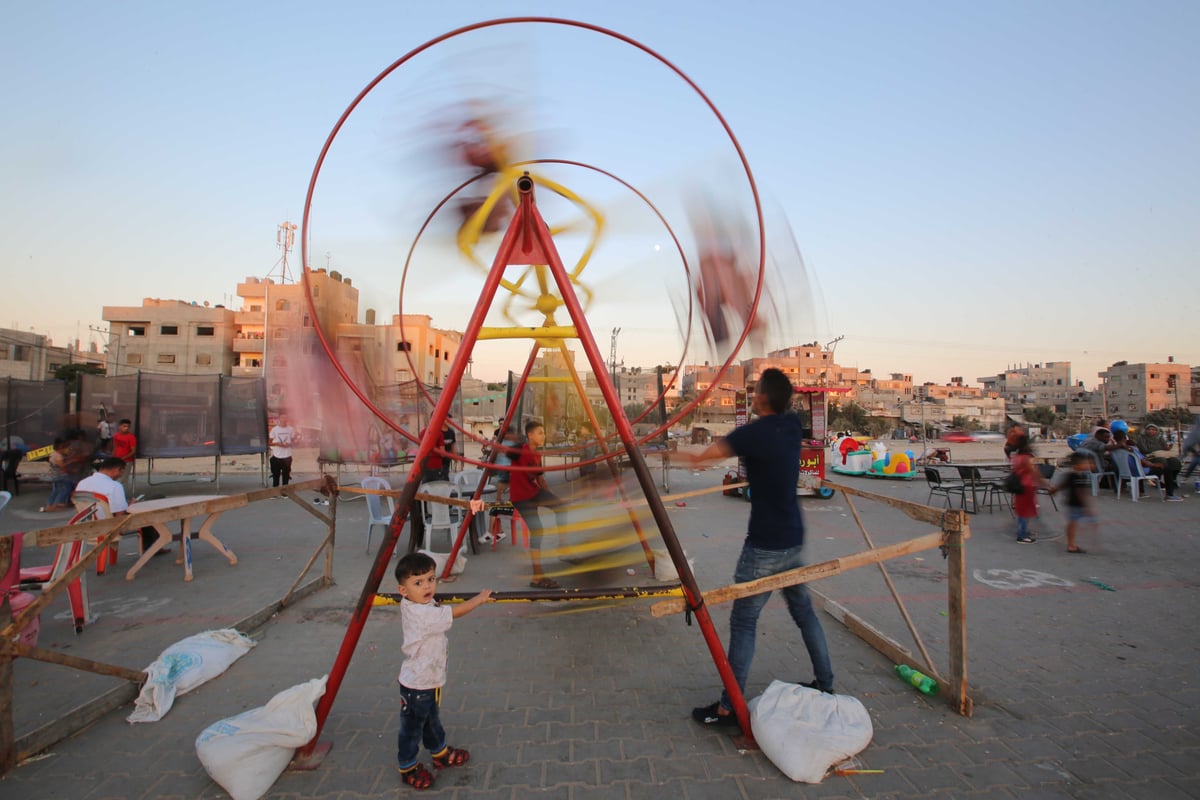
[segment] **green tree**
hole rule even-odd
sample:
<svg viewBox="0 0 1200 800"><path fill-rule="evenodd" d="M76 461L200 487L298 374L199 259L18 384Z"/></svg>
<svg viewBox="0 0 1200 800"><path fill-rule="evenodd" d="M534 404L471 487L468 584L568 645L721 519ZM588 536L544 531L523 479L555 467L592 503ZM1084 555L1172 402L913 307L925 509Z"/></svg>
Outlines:
<svg viewBox="0 0 1200 800"><path fill-rule="evenodd" d="M79 375L86 374L102 375L106 374L104 367L96 364L72 363L59 366L55 371L54 375L55 379L64 381L72 392L79 391Z"/></svg>
<svg viewBox="0 0 1200 800"><path fill-rule="evenodd" d="M1057 415L1053 408L1045 406L1038 406L1025 409L1024 416L1029 422L1048 426L1052 426L1057 421Z"/></svg>
<svg viewBox="0 0 1200 800"><path fill-rule="evenodd" d="M890 419L882 417L870 417L866 422L866 432L873 438L880 438L890 431L893 427L893 423Z"/></svg>
<svg viewBox="0 0 1200 800"><path fill-rule="evenodd" d="M847 429L853 432L862 432L866 430L869 416L864 408L851 401L844 408L839 405L835 406L831 404L830 411L830 425L833 430Z"/></svg>

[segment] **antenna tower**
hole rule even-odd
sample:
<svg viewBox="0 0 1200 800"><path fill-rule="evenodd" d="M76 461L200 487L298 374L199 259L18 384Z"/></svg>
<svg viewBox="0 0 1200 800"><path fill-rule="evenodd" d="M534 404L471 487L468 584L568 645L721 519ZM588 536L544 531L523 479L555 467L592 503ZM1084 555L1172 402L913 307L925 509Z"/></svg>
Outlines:
<svg viewBox="0 0 1200 800"><path fill-rule="evenodd" d="M298 225L284 220L277 228L277 248L282 251L279 259L265 277L269 278L277 274L281 283L286 284L295 282L288 265L288 255L294 247L295 235Z"/></svg>

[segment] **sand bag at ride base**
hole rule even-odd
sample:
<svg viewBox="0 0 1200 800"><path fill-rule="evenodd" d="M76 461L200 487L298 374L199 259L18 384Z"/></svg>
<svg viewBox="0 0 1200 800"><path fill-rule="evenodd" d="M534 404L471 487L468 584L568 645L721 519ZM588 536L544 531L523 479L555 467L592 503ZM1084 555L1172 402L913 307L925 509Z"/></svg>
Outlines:
<svg viewBox="0 0 1200 800"><path fill-rule="evenodd" d="M162 652L157 659L146 668L147 678L135 702L135 709L126 720L131 723L159 721L170 709L176 696L184 694L223 673L233 663L255 646L255 642L234 629L222 629L208 631L188 637L172 645Z"/></svg>
<svg viewBox="0 0 1200 800"><path fill-rule="evenodd" d="M794 781L820 784L830 767L862 751L873 738L873 727L867 710L859 700L850 696L829 694L807 687L775 680L764 693L749 702L750 719L754 737L764 754L785 774Z"/></svg>
<svg viewBox="0 0 1200 800"><path fill-rule="evenodd" d="M214 723L200 733L195 743L197 755L210 777L230 794L233 800L257 800L266 794L290 762L296 749L308 743L316 733L317 723L314 704L325 692L328 675L292 687L277 694L266 705Z"/></svg>

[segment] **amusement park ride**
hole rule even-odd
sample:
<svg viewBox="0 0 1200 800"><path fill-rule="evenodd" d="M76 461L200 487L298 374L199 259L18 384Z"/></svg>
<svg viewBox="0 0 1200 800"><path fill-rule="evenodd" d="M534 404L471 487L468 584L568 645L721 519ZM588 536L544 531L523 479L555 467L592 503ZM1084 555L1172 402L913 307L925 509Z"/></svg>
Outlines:
<svg viewBox="0 0 1200 800"><path fill-rule="evenodd" d="M416 446L412 462L420 464L441 445L441 430L478 341L523 338L532 344L513 399L530 383L535 360L544 350L566 353L567 341L581 348L617 432L609 439L584 393L584 384L570 357L563 357L569 374L560 380L573 386L581 400L600 455L570 465L604 464L612 476L624 509L632 507L617 477L617 459L628 462L677 573L688 609L697 621L744 732L750 732L748 712L701 593L649 469L642 447L706 400L707 391L690 400L654 430L639 437L625 411L585 314L593 294L583 278L604 223L604 215L565 186L538 173L540 163L565 163L604 174L638 195L670 231L662 214L631 185L592 165L548 159L509 163L504 147L492 135L485 119L469 119L462 127L461 159L479 172L448 194L429 215L421 229L465 188L479 180L489 189L482 201L457 201L464 218L455 238L459 252L483 274L477 302L463 329L462 341L436 398L423 436L405 429L376 406L339 361L330 333L317 324L317 334L334 367L366 408ZM764 241L761 205L748 164L729 126L706 95L674 65L640 43L609 30L578 22L545 18L519 18L479 23L439 36L400 59L369 83L338 120L318 158L306 199L302 237L305 285L309 285L309 227L314 189L330 146L352 112L373 88L412 57L448 39L493 26L520 24L563 26L611 38L642 51L673 72L706 104L736 151L756 207L759 260L750 285L741 288L752 304L742 311L743 330L729 339L732 349L711 386L715 387L750 334L763 285ZM317 705L318 733L298 753L294 767L316 767L328 745L317 743L396 547L405 521L414 511L422 470L412 469L401 491L394 515L368 575L328 679L326 692ZM555 238L563 230L547 225L537 201L545 191L576 205L592 223L591 238L572 267L565 265ZM534 469L495 464L496 442L489 460L478 461L456 454L449 457L490 472ZM630 509L629 522L651 567L655 558L640 519ZM476 251L482 235L500 233L500 244L489 264ZM528 599L565 599L571 592L565 589L540 589L516 593ZM446 565L447 574L471 524L470 512L462 522ZM487 326L488 314L498 303L509 326ZM541 317L537 326L519 326L515 310ZM521 422L513 419L518 403L510 404L500 429ZM464 437L475 438L461 421L449 420ZM411 248L403 272L407 277L412 259ZM312 319L319 320L310 294ZM404 277L400 291L403 308Z"/></svg>

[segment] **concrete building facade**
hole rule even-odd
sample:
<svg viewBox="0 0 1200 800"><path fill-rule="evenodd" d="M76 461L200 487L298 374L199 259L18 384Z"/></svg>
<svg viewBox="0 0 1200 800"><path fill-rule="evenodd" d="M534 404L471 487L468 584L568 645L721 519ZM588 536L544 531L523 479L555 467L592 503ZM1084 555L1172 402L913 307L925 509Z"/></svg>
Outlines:
<svg viewBox="0 0 1200 800"><path fill-rule="evenodd" d="M142 371L154 373L184 375L231 374L234 363L235 312L224 307L185 301L145 298L140 306L103 306L102 316L109 326L109 375L127 375Z"/></svg>
<svg viewBox="0 0 1200 800"><path fill-rule="evenodd" d="M1141 422L1149 413L1180 407L1188 407L1190 400L1191 366L1169 360L1165 363L1137 363L1117 362L1098 375L1102 381L1102 391L1105 403L1104 416L1109 417L1120 417L1133 422Z"/></svg>
<svg viewBox="0 0 1200 800"><path fill-rule="evenodd" d="M80 349L78 340L67 347L55 346L48 336L30 331L0 328L0 378L12 378L37 381L54 379L56 371L62 366L72 364L91 364L104 367L105 355L99 352L94 344L87 351Z"/></svg>
<svg viewBox="0 0 1200 800"><path fill-rule="evenodd" d="M981 377L976 380L982 385L984 394L995 394L1001 397L1019 413L1021 408L1032 406L1044 406L1053 408L1057 413L1064 414L1068 412L1068 400L1072 384L1070 362L1046 362L1042 364L1029 364L1023 367L1013 367L998 375Z"/></svg>

